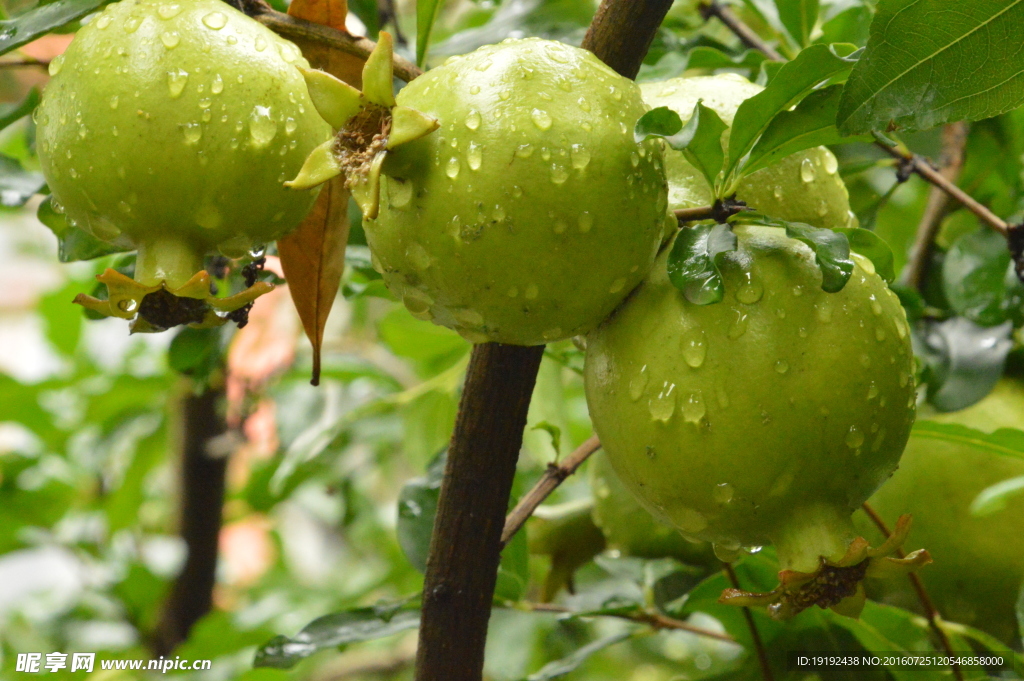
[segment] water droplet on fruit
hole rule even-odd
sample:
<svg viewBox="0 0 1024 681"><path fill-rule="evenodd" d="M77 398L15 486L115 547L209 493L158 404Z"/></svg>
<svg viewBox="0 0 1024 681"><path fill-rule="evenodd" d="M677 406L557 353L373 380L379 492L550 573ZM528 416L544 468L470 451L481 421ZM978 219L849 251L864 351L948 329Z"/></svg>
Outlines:
<svg viewBox="0 0 1024 681"><path fill-rule="evenodd" d="M736 316L727 333L727 336L734 341L744 335L747 329L748 321L748 315L744 312L738 309L735 310Z"/></svg>
<svg viewBox="0 0 1024 681"><path fill-rule="evenodd" d="M784 308L777 308L776 310L776 314L779 319L784 319L786 316L786 312Z"/></svg>
<svg viewBox="0 0 1024 681"><path fill-rule="evenodd" d="M457 157L450 157L447 163L445 170L446 174L449 178L454 179L459 175L461 165Z"/></svg>
<svg viewBox="0 0 1024 681"><path fill-rule="evenodd" d="M204 98L199 100L198 105L201 108L209 108L212 104L212 99L208 98Z"/></svg>
<svg viewBox="0 0 1024 681"><path fill-rule="evenodd" d="M119 99L118 95L113 95L109 101L109 105L111 109L117 109L118 107Z"/></svg>
<svg viewBox="0 0 1024 681"><path fill-rule="evenodd" d="M529 284L526 288L524 293L524 297L529 300L537 299L539 292L537 285L533 284Z"/></svg>
<svg viewBox="0 0 1024 681"><path fill-rule="evenodd" d="M233 45L237 44L238 40L237 39L234 35L229 35L226 40L226 41L229 45Z"/></svg>
<svg viewBox="0 0 1024 681"><path fill-rule="evenodd" d="M227 23L227 17L222 13L218 11L214 11L205 15L202 19L202 23L212 30L221 30Z"/></svg>
<svg viewBox="0 0 1024 681"><path fill-rule="evenodd" d="M552 164L551 169L551 181L557 185L565 183L569 176L569 172L564 166L557 164Z"/></svg>
<svg viewBox="0 0 1024 681"><path fill-rule="evenodd" d="M681 350L685 363L692 368L696 369L702 366L705 360L707 349L706 333L700 329L689 329L681 336Z"/></svg>
<svg viewBox="0 0 1024 681"><path fill-rule="evenodd" d="M517 147L515 151L515 155L520 158L526 158L530 157L533 153L534 150L531 144L522 144Z"/></svg>
<svg viewBox="0 0 1024 681"><path fill-rule="evenodd" d="M875 398L879 395L879 390L876 384L872 382L869 387L867 395L867 399L871 400Z"/></svg>
<svg viewBox="0 0 1024 681"><path fill-rule="evenodd" d="M97 19L95 23L96 27L102 30L108 27L113 19L108 15L104 14Z"/></svg>
<svg viewBox="0 0 1024 681"><path fill-rule="evenodd" d="M779 374L783 374L787 373L789 369L789 365L787 361L780 359L775 362L774 368L775 372Z"/></svg>
<svg viewBox="0 0 1024 681"><path fill-rule="evenodd" d="M617 278L612 284L609 289L609 293L613 294L617 293L623 289L626 281L625 278Z"/></svg>
<svg viewBox="0 0 1024 681"><path fill-rule="evenodd" d="M635 168L639 165L640 159L639 155L635 152L630 153L630 161L631 165Z"/></svg>
<svg viewBox="0 0 1024 681"><path fill-rule="evenodd" d="M706 408L701 391L698 390L691 393L687 399L683 404L681 410L683 417L686 422L697 424L706 416Z"/></svg>
<svg viewBox="0 0 1024 681"><path fill-rule="evenodd" d="M906 387L909 381L909 376L906 374L902 374L899 379L899 383L900 387Z"/></svg>
<svg viewBox="0 0 1024 681"><path fill-rule="evenodd" d="M224 85L223 80L220 74L215 74L212 81L211 85L210 90L212 94L217 95L221 93L224 89Z"/></svg>
<svg viewBox="0 0 1024 681"><path fill-rule="evenodd" d="M819 199L818 202L816 212L819 217L824 217L828 213L828 209L827 202L823 199Z"/></svg>
<svg viewBox="0 0 1024 681"><path fill-rule="evenodd" d="M632 400L637 401L643 394L648 384L650 376L647 365L643 365L638 374L630 380L629 387L629 393Z"/></svg>
<svg viewBox="0 0 1024 681"><path fill-rule="evenodd" d="M869 355L865 354L861 354L859 360L861 365L865 368L870 368L872 363Z"/></svg>
<svg viewBox="0 0 1024 681"><path fill-rule="evenodd" d="M189 73L180 68L173 71L168 71L168 87L171 98L176 98L180 96L186 84Z"/></svg>
<svg viewBox="0 0 1024 681"><path fill-rule="evenodd" d="M486 60L478 64L474 68L478 71L483 72L489 69L492 64L492 60Z"/></svg>
<svg viewBox="0 0 1024 681"><path fill-rule="evenodd" d="M885 331L880 327L875 328L875 337L878 342L883 342L886 338Z"/></svg>
<svg viewBox="0 0 1024 681"><path fill-rule="evenodd" d="M135 310L137 305L135 300L131 299L123 299L117 302L117 307L124 312L128 312L129 313Z"/></svg>
<svg viewBox="0 0 1024 681"><path fill-rule="evenodd" d="M134 16L130 16L125 19L124 25L124 29L126 33L130 34L135 32L138 28L140 24L140 19Z"/></svg>
<svg viewBox="0 0 1024 681"><path fill-rule="evenodd" d="M856 449L862 446L864 442L864 434L855 426L851 426L845 438L845 442L849 448Z"/></svg>
<svg viewBox="0 0 1024 681"><path fill-rule="evenodd" d="M171 31L169 32L163 32L160 37L162 44L168 49L173 49L180 43L180 37L177 31Z"/></svg>
<svg viewBox="0 0 1024 681"><path fill-rule="evenodd" d="M671 514L671 519L680 530L687 533L696 533L702 531L707 527L708 523L707 519L699 512L695 510L686 508L682 508L675 511Z"/></svg>
<svg viewBox="0 0 1024 681"><path fill-rule="evenodd" d="M743 272L746 280L736 293L736 299L741 303L751 305L756 303L761 300L764 292L762 284L754 278L751 272Z"/></svg>
<svg viewBox="0 0 1024 681"><path fill-rule="evenodd" d="M481 121L481 117L479 113L475 110L471 110L467 116L465 122L465 126L471 130L476 130L480 125Z"/></svg>
<svg viewBox="0 0 1024 681"><path fill-rule="evenodd" d="M813 182L816 176L814 165L809 158L805 158L801 163L800 169L799 171L801 180L805 183Z"/></svg>
<svg viewBox="0 0 1024 681"><path fill-rule="evenodd" d="M711 493L715 501L719 503L724 504L731 502L734 496L735 491L733 486L729 482L717 484Z"/></svg>
<svg viewBox="0 0 1024 681"><path fill-rule="evenodd" d="M160 5L157 10L158 15L163 19L166 20L170 19L178 15L182 9L181 5L177 3L166 3Z"/></svg>
<svg viewBox="0 0 1024 681"><path fill-rule="evenodd" d="M571 148L571 161L574 168L581 170L587 167L591 160L591 153L581 144L574 144Z"/></svg>
<svg viewBox="0 0 1024 681"><path fill-rule="evenodd" d="M531 113L531 117L536 127L543 131L545 131L551 128L553 122L551 116L545 111L538 109L533 109Z"/></svg>
<svg viewBox="0 0 1024 681"><path fill-rule="evenodd" d="M587 233L592 229L594 220L592 215L588 212L584 211L578 218L578 228L581 233Z"/></svg>
<svg viewBox="0 0 1024 681"><path fill-rule="evenodd" d="M559 327L554 327L554 328L546 330L542 332L542 336L545 340L550 341L554 341L558 339L562 336L562 329Z"/></svg>
<svg viewBox="0 0 1024 681"><path fill-rule="evenodd" d="M545 147L541 147L541 158L545 161L549 161L551 158L551 153L549 149Z"/></svg>
<svg viewBox="0 0 1024 681"><path fill-rule="evenodd" d="M827 174L832 175L836 173L838 169L838 162L835 156L831 153L826 153L824 157L824 168Z"/></svg>
<svg viewBox="0 0 1024 681"><path fill-rule="evenodd" d="M479 170L482 164L482 155L481 146L475 142L471 142L467 151L466 157L467 159L467 163L472 170Z"/></svg>
<svg viewBox="0 0 1024 681"><path fill-rule="evenodd" d="M198 143L202 136L202 129L199 122L193 122L182 125L182 130L186 144L191 145Z"/></svg>
<svg viewBox="0 0 1024 681"><path fill-rule="evenodd" d="M559 219L554 222L553 231L557 234L561 234L565 232L567 228L567 223L563 220Z"/></svg>
<svg viewBox="0 0 1024 681"><path fill-rule="evenodd" d="M57 56L49 63L48 68L48 72L50 76L55 76L59 74L62 68L64 61L64 57L62 54Z"/></svg>
<svg viewBox="0 0 1024 681"><path fill-rule="evenodd" d="M276 135L277 129L277 123L273 120L270 107L255 105L249 116L249 127L252 144L255 148L262 148L268 146Z"/></svg>
<svg viewBox="0 0 1024 681"><path fill-rule="evenodd" d="M827 302L823 302L815 305L816 309L816 316L819 321L823 323L829 323L832 318L832 310L830 304Z"/></svg>
<svg viewBox="0 0 1024 681"><path fill-rule="evenodd" d="M781 199L783 195L783 190L780 185L776 185L773 190L773 194L776 199Z"/></svg>
<svg viewBox="0 0 1024 681"><path fill-rule="evenodd" d="M671 417L675 411L676 403L675 384L671 384L666 381L657 395L653 397L649 400L649 410L653 418L662 422L667 422Z"/></svg>

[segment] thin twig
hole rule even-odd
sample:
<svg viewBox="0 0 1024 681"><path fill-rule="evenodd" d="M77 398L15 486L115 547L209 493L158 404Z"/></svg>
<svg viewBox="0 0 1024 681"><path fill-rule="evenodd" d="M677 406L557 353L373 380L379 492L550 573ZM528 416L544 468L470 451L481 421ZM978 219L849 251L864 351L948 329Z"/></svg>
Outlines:
<svg viewBox="0 0 1024 681"><path fill-rule="evenodd" d="M697 635L729 643L738 643L732 636L692 625L684 621L669 617L659 613L646 610L638 610L633 612L603 613L578 613L563 606L547 603L517 602L514 607L537 612L546 612L584 616L604 616L627 620L648 625L657 629L668 629L684 631Z"/></svg>
<svg viewBox="0 0 1024 681"><path fill-rule="evenodd" d="M705 20L713 16L724 24L739 38L741 42L749 48L758 50L767 56L770 60L779 61L786 61L783 56L766 42L755 32L743 22L727 7L716 0L711 0L700 5L700 11Z"/></svg>
<svg viewBox="0 0 1024 681"><path fill-rule="evenodd" d="M377 43L364 37L356 37L344 32L319 24L301 19L276 11L261 3L247 2L245 6L246 12L256 20L279 35L289 39L315 43L348 54L367 59ZM394 58L394 70L395 76L407 82L422 74L421 70L412 63L396 54Z"/></svg>
<svg viewBox="0 0 1024 681"><path fill-rule="evenodd" d="M719 222L724 222L730 217L748 209L745 204L727 199L723 201L716 201L714 205L683 209L676 209L674 213L677 219L681 223L705 220L715 220Z"/></svg>
<svg viewBox="0 0 1024 681"><path fill-rule="evenodd" d="M512 511L507 516L501 538L502 546L506 544L526 522L539 505L569 476L573 474L586 459L600 448L600 442L597 435L592 435L566 458L560 463L550 463L541 478L527 494L523 496Z"/></svg>
<svg viewBox="0 0 1024 681"><path fill-rule="evenodd" d="M742 610L750 632L758 657L764 681L774 681L774 677L769 662L766 650L750 608L743 606ZM731 564L723 562L723 570L727 576L734 589L742 589L738 578Z"/></svg>
<svg viewBox="0 0 1024 681"><path fill-rule="evenodd" d="M942 189L934 185L930 189L926 206L919 223L902 278L905 285L920 290L925 284L934 251L934 242L947 211L950 196ZM955 185L964 163L964 153L967 137L967 125L963 121L944 125L942 133L942 148L939 173L951 183Z"/></svg>
<svg viewBox="0 0 1024 681"><path fill-rule="evenodd" d="M918 575L911 571L907 576L911 583L925 612L929 624L939 641L941 646L947 655L955 659L956 654L953 650L950 642L944 631L938 623L941 618L940 614L929 595ZM887 540L891 535L891 531L883 519L868 503L864 502L861 507ZM954 662L951 666L954 675L958 681L963 681L964 678L960 666ZM901 559L907 555L900 547L896 552Z"/></svg>
<svg viewBox="0 0 1024 681"><path fill-rule="evenodd" d="M0 68L31 67L41 67L45 68L49 66L49 61L45 61L29 58L25 58L23 59L16 59L0 61Z"/></svg>

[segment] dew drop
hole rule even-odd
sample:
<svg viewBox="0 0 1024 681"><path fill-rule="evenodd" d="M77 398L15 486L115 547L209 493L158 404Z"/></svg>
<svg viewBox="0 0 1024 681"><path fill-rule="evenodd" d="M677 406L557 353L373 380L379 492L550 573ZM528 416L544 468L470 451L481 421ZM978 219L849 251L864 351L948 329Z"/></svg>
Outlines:
<svg viewBox="0 0 1024 681"><path fill-rule="evenodd" d="M883 342L886 338L885 331L880 327L875 328L875 337L878 342Z"/></svg>
<svg viewBox="0 0 1024 681"><path fill-rule="evenodd" d="M862 446L864 442L864 434L855 426L851 426L845 438L845 444L852 449L856 449Z"/></svg>
<svg viewBox="0 0 1024 681"><path fill-rule="evenodd" d="M707 341L705 332L700 329L689 329L681 336L681 350L684 360L688 366L694 369L700 368L704 363L707 351Z"/></svg>
<svg viewBox="0 0 1024 681"><path fill-rule="evenodd" d="M831 153L826 153L824 157L824 168L827 174L834 175L838 169L838 162L835 156Z"/></svg>
<svg viewBox="0 0 1024 681"><path fill-rule="evenodd" d="M187 82L189 75L185 70L180 68L168 72L168 87L171 98L176 98L180 96Z"/></svg>
<svg viewBox="0 0 1024 681"><path fill-rule="evenodd" d="M819 199L817 205L816 213L819 217L823 217L828 214L828 209L827 202L823 199Z"/></svg>
<svg viewBox="0 0 1024 681"><path fill-rule="evenodd" d="M488 70L492 66L492 61L488 59L478 64L474 68L478 71L483 72Z"/></svg>
<svg viewBox="0 0 1024 681"><path fill-rule="evenodd" d="M177 31L169 31L161 33L160 40L167 49L173 49L180 43L180 37Z"/></svg>
<svg viewBox="0 0 1024 681"><path fill-rule="evenodd" d="M524 297L529 300L537 299L539 292L537 285L533 284L529 284L526 288L524 293Z"/></svg>
<svg viewBox="0 0 1024 681"><path fill-rule="evenodd" d="M617 293L623 289L626 282L626 278L619 278L614 280L612 284L609 289L609 293Z"/></svg>
<svg viewBox="0 0 1024 681"><path fill-rule="evenodd" d="M471 142L467 151L466 157L467 159L467 163L472 170L479 170L482 164L482 154L481 147L475 142Z"/></svg>
<svg viewBox="0 0 1024 681"><path fill-rule="evenodd" d="M505 89L499 92L499 97L502 101L506 101L510 98L511 94L509 90Z"/></svg>
<svg viewBox="0 0 1024 681"><path fill-rule="evenodd" d="M476 130L479 128L481 121L481 117L479 113L475 110L471 110L467 116L465 122L466 127L471 130Z"/></svg>
<svg viewBox="0 0 1024 681"><path fill-rule="evenodd" d="M804 158L801 164L799 172L801 180L805 183L813 182L816 176L816 173L813 162L808 158Z"/></svg>
<svg viewBox="0 0 1024 681"><path fill-rule="evenodd" d="M776 361L774 367L775 372L779 374L783 374L787 373L789 369L789 365L787 361L781 359Z"/></svg>
<svg viewBox="0 0 1024 681"><path fill-rule="evenodd" d="M899 379L899 383L900 387L906 387L909 381L909 376L906 374L902 374Z"/></svg>
<svg viewBox="0 0 1024 681"><path fill-rule="evenodd" d="M581 233L587 233L592 229L594 220L593 216L589 212L585 211L578 217L578 228Z"/></svg>
<svg viewBox="0 0 1024 681"><path fill-rule="evenodd" d="M714 500L719 503L724 504L731 502L734 496L735 491L733 486L729 483L721 483L716 485L712 493Z"/></svg>
<svg viewBox="0 0 1024 681"><path fill-rule="evenodd" d="M140 19L134 16L130 16L125 19L124 28L125 32L130 34L135 32L138 28L140 24Z"/></svg>
<svg viewBox="0 0 1024 681"><path fill-rule="evenodd" d="M533 153L534 149L531 144L522 144L517 147L515 151L515 155L520 158L526 158L530 157Z"/></svg>
<svg viewBox="0 0 1024 681"><path fill-rule="evenodd" d="M569 177L569 173L568 169L561 165L557 164L552 164L551 169L551 180L554 184L559 185L564 184Z"/></svg>
<svg viewBox="0 0 1024 681"><path fill-rule="evenodd" d="M859 361L861 365L865 368L870 368L872 363L870 357L865 353L860 355Z"/></svg>
<svg viewBox="0 0 1024 681"><path fill-rule="evenodd" d="M216 95L221 93L224 89L224 85L223 80L220 74L215 74L212 82L210 90L212 94Z"/></svg>
<svg viewBox="0 0 1024 681"><path fill-rule="evenodd" d="M630 153L630 163L634 168L638 167L640 160L640 156L635 152Z"/></svg>
<svg viewBox="0 0 1024 681"><path fill-rule="evenodd" d="M783 195L783 190L780 185L776 185L773 190L773 194L776 199L781 199Z"/></svg>
<svg viewBox="0 0 1024 681"><path fill-rule="evenodd" d="M650 376L647 365L643 365L637 375L630 380L629 387L629 393L632 400L638 401L646 389Z"/></svg>
<svg viewBox="0 0 1024 681"><path fill-rule="evenodd" d="M204 109L209 108L212 104L212 99L208 98L204 98L199 100L198 105L199 107Z"/></svg>
<svg viewBox="0 0 1024 681"><path fill-rule="evenodd" d="M832 318L832 310L830 304L827 302L823 302L816 306L816 316L819 321L823 323L829 323Z"/></svg>
<svg viewBox="0 0 1024 681"><path fill-rule="evenodd" d="M457 157L452 156L447 162L445 170L447 176L452 179L457 178L460 172L461 165Z"/></svg>
<svg viewBox="0 0 1024 681"><path fill-rule="evenodd" d="M118 95L113 95L109 101L109 105L111 109L117 109L118 107L119 99Z"/></svg>
<svg viewBox="0 0 1024 681"><path fill-rule="evenodd" d="M762 284L754 278L751 272L745 272L744 275L746 280L742 286L736 291L736 299L741 303L749 305L754 304L761 300L764 292Z"/></svg>
<svg viewBox="0 0 1024 681"><path fill-rule="evenodd" d="M270 107L256 105L253 109L249 116L249 127L252 144L255 148L262 148L268 146L276 135L277 129L277 123L273 120Z"/></svg>
<svg viewBox="0 0 1024 681"><path fill-rule="evenodd" d="M531 117L536 127L541 130L545 131L551 128L553 122L551 116L545 111L538 109L533 109L531 113Z"/></svg>
<svg viewBox="0 0 1024 681"><path fill-rule="evenodd" d="M704 417L706 413L706 408L701 391L698 390L691 393L687 399L683 404L681 409L684 420L690 423L699 423Z"/></svg>
<svg viewBox="0 0 1024 681"><path fill-rule="evenodd" d="M657 395L650 398L648 406L653 419L663 422L667 422L675 412L676 404L675 384L671 384L666 381Z"/></svg>
<svg viewBox="0 0 1024 681"><path fill-rule="evenodd" d="M160 5L157 10L158 15L163 19L166 20L170 19L178 15L182 9L181 5L177 3L166 3Z"/></svg>
<svg viewBox="0 0 1024 681"><path fill-rule="evenodd" d="M63 54L57 56L49 63L48 68L48 72L50 76L55 76L59 74L62 68L64 62L64 58Z"/></svg>
<svg viewBox="0 0 1024 681"><path fill-rule="evenodd" d="M202 23L212 30L221 30L227 23L227 17L222 13L218 11L214 11L205 15L202 19Z"/></svg>
<svg viewBox="0 0 1024 681"><path fill-rule="evenodd" d="M867 394L867 399L871 400L875 398L879 395L879 390L876 384L872 382L869 387Z"/></svg>
<svg viewBox="0 0 1024 681"><path fill-rule="evenodd" d="M561 234L565 232L568 226L564 220L559 219L554 222L553 231L557 234Z"/></svg>
<svg viewBox="0 0 1024 681"><path fill-rule="evenodd" d="M574 168L581 170L587 167L591 160L591 153L581 144L574 144L571 148L571 161Z"/></svg>
<svg viewBox="0 0 1024 681"><path fill-rule="evenodd" d="M730 339L735 340L741 337L746 333L748 324L748 315L739 309L735 310L736 316L731 325L727 333L727 335Z"/></svg>
<svg viewBox="0 0 1024 681"><path fill-rule="evenodd" d="M182 125L182 130L186 144L191 145L198 143L202 136L202 129L200 123L196 122L193 122Z"/></svg>
<svg viewBox="0 0 1024 681"><path fill-rule="evenodd" d="M108 27L113 19L108 15L104 14L97 19L95 23L96 27L100 29L104 29Z"/></svg>
<svg viewBox="0 0 1024 681"><path fill-rule="evenodd" d="M549 329L542 332L542 336L545 340L550 341L554 341L559 339L562 335L562 329L559 327L555 327L550 329Z"/></svg>

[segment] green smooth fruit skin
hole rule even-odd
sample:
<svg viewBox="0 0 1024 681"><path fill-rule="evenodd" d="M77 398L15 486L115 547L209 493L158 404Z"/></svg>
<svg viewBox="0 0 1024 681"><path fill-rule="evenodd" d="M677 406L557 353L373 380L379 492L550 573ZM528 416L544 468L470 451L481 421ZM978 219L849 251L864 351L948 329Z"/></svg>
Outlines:
<svg viewBox="0 0 1024 681"><path fill-rule="evenodd" d="M722 302L705 306L691 305L667 278L665 250L649 277L611 318L588 336L585 375L586 394L594 426L617 474L650 511L693 538L710 541L726 551L774 543L783 569L814 572L820 557L839 560L854 535L850 514L894 471L914 418L915 395L908 325L899 302L867 260L855 255L855 269L846 287L837 293L824 293L812 250L777 228L737 227L738 250L720 259L726 294Z"/></svg>
<svg viewBox="0 0 1024 681"><path fill-rule="evenodd" d="M671 557L692 565L711 565L717 562L710 544L703 542L694 542L683 537L676 529L652 516L636 499L631 492L621 481L603 452L598 452L590 457L589 469L590 483L594 500L593 519L604 535L608 548L619 551L624 555L650 559Z"/></svg>
<svg viewBox="0 0 1024 681"><path fill-rule="evenodd" d="M398 103L438 119L439 130L389 152L383 168L379 218L365 222L368 243L387 284L414 315L454 329L470 341L533 345L571 337L594 328L642 280L653 262L666 221L666 192L660 140L635 144L631 130L645 109L638 86L610 70L591 53L556 42L533 38L504 41L452 59L411 82L397 96Z"/></svg>
<svg viewBox="0 0 1024 681"><path fill-rule="evenodd" d="M855 227L855 218L850 209L847 188L838 174L838 163L831 151L822 146L793 154L743 179L736 193L738 199L760 212L789 221L802 222L821 227ZM688 120L698 100L715 111L729 127L741 103L764 89L736 74L721 74L712 76L680 78L640 85L644 99L652 108L665 106L677 112L684 121ZM668 204L672 210L708 205L714 201L712 190L703 175L686 160L682 152L669 149L666 153L665 164L670 187Z"/></svg>
<svg viewBox="0 0 1024 681"><path fill-rule="evenodd" d="M219 0L160 1L124 0L110 5L79 31L64 55L50 63L51 78L36 114L38 147L45 178L68 219L102 239L126 238L140 249L140 266L173 252L186 262L156 264L147 284L157 283L165 275L171 288L201 269L201 255L215 247L236 258L294 228L307 212L317 193L284 188L281 182L294 176L311 150L329 138L331 130L314 109L298 65L309 66L295 46Z"/></svg>
<svg viewBox="0 0 1024 681"><path fill-rule="evenodd" d="M913 514L913 526L905 550L926 548L935 562L921 569L919 576L943 618L982 629L1009 644L1021 645L1015 607L1024 576L1024 496L1009 497L1005 508L981 517L972 516L969 510L972 501L984 489L1003 480L1024 475L1024 461L971 446L911 435L897 473L869 499L869 505L891 525L901 513ZM1003 428L1020 428L1024 411L1024 386L1017 380L1003 379L988 397L969 408L955 413L921 415L928 420L959 424L987 432ZM881 580L868 580L865 584L869 597L921 613L919 599L905 576ZM882 537L875 526L861 511L854 516L858 528L869 540Z"/></svg>

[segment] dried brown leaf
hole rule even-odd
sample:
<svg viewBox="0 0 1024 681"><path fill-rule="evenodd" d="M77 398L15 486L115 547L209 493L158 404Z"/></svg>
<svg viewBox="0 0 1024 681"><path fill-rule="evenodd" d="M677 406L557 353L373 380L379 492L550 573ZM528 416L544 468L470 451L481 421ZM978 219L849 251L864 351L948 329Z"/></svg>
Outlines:
<svg viewBox="0 0 1024 681"><path fill-rule="evenodd" d="M278 251L294 304L313 348L313 374L311 382L314 386L319 383L321 349L325 324L338 292L344 268L345 252L349 230L348 213L349 193L344 184L344 178L339 176L324 184L315 204L298 229L277 241Z"/></svg>
<svg viewBox="0 0 1024 681"><path fill-rule="evenodd" d="M298 46L313 68L324 70L361 90L361 73L364 61L353 55L344 54L311 42L297 41ZM347 0L293 0L288 10L289 15L327 26L348 33L345 25L347 14Z"/></svg>

